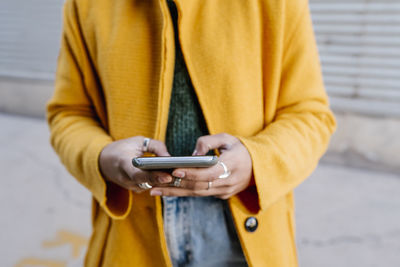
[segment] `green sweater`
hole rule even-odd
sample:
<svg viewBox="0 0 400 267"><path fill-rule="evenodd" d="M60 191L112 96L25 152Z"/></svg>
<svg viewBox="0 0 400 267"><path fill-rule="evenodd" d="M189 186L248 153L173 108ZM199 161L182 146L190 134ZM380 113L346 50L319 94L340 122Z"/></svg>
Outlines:
<svg viewBox="0 0 400 267"><path fill-rule="evenodd" d="M172 156L186 156L192 154L197 140L200 136L207 135L208 131L201 109L188 72L185 63L180 46L177 31L177 12L174 2L168 1L175 30L176 59L175 64L173 86L171 96L166 137L166 145L169 151Z"/></svg>

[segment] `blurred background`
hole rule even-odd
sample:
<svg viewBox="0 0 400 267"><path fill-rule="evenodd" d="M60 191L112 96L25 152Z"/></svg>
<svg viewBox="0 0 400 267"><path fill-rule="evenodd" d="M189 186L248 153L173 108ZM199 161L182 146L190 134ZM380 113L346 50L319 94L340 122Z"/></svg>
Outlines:
<svg viewBox="0 0 400 267"><path fill-rule="evenodd" d="M300 264L304 267L331 266L400 266L400 115L400 0L310 0L311 11L322 63L325 83L339 126L327 153L312 176L296 190L297 210L297 237ZM0 208L2 212L0 219L0 266L82 266L82 260L91 230L90 221L90 195L64 169L50 147L48 129L44 119L45 103L52 94L57 55L60 41L62 0L0 0L0 168L3 177L0 181Z"/></svg>

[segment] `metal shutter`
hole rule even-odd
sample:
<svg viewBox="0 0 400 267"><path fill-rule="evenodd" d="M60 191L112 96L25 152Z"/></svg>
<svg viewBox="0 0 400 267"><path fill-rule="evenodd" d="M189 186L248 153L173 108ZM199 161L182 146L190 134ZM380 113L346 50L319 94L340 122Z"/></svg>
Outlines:
<svg viewBox="0 0 400 267"><path fill-rule="evenodd" d="M340 111L354 111L375 114L400 116L400 0L310 0L311 11L318 44L320 51L324 77L328 93L331 97L333 108ZM63 0L1 0L0 5L0 76L7 76L53 80L59 46L61 23L61 12Z"/></svg>
<svg viewBox="0 0 400 267"><path fill-rule="evenodd" d="M310 0L310 5L314 27L319 48L326 87L332 100L332 104L336 110L351 111L382 115L393 115L400 116L400 0L394 0Z"/></svg>
<svg viewBox="0 0 400 267"><path fill-rule="evenodd" d="M56 63L61 35L62 18L61 20L63 0L0 0L0 76L6 76L41 79L53 79Z"/></svg>

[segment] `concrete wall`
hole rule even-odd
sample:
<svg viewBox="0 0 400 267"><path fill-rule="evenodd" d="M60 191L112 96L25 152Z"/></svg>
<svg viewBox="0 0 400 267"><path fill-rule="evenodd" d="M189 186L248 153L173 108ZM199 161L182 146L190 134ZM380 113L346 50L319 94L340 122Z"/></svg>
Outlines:
<svg viewBox="0 0 400 267"><path fill-rule="evenodd" d="M398 137L400 132L400 118L396 117L375 117L352 113L344 113L337 110L336 115L338 123L338 128L331 141L328 152L323 159L324 162L335 163L350 166L391 172L396 173L400 173L400 138Z"/></svg>
<svg viewBox="0 0 400 267"><path fill-rule="evenodd" d="M53 86L54 82L50 80L9 77L0 77L0 112L17 114L21 115L44 118L45 114L45 107L46 103L51 96L53 91Z"/></svg>

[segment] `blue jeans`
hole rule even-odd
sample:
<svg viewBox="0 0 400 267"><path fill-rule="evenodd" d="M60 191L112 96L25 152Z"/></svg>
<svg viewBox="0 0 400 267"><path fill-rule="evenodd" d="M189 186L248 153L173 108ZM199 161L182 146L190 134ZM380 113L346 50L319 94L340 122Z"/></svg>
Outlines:
<svg viewBox="0 0 400 267"><path fill-rule="evenodd" d="M247 264L240 245L232 218L227 202L213 197L163 197L163 205L164 227L169 253L174 267L188 266L195 267L193 266L209 267L207 266L224 267L247 266Z"/></svg>

